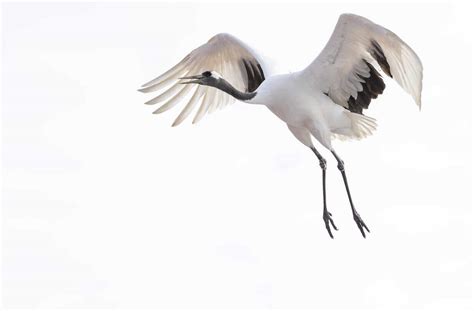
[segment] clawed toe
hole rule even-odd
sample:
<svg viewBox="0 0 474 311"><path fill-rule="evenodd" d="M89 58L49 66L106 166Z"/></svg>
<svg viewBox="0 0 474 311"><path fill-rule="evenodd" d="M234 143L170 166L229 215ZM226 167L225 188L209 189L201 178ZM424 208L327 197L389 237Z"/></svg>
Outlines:
<svg viewBox="0 0 474 311"><path fill-rule="evenodd" d="M338 228L335 226L334 222L332 218L332 214L326 210L324 210L323 215L323 219L325 223L326 228L328 232L328 233L332 239L334 238L332 233L331 230L331 225L337 232Z"/></svg>
<svg viewBox="0 0 474 311"><path fill-rule="evenodd" d="M363 237L366 238L366 233L364 232L364 228L369 234L370 232L370 231L358 213L354 213L354 220L356 223Z"/></svg>

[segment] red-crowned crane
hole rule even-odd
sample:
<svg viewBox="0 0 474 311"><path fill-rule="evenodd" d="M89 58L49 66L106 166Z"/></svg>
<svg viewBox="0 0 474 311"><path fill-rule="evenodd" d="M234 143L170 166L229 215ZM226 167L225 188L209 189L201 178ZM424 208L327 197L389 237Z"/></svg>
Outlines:
<svg viewBox="0 0 474 311"><path fill-rule="evenodd" d="M363 17L351 14L342 14L339 19L332 35L322 51L311 64L301 71L278 75L272 75L259 56L240 40L228 34L219 34L211 38L208 42L194 50L175 66L157 78L143 85L140 91L149 92L161 90L160 95L150 100L146 104L165 103L153 113L161 113L171 108L185 98L190 99L172 125L178 125L198 106L193 122L198 122L205 114L228 105L236 99L246 103L264 105L284 122L297 139L312 150L317 157L322 171L323 199L323 219L329 235L333 238L332 228L338 230L326 205L326 161L316 149L310 137L315 138L334 155L343 179L355 221L364 238L369 230L354 206L348 184L343 161L336 153L331 144L333 138L363 138L373 133L377 125L373 118L363 115L363 110L368 108L371 100L383 93L385 86L379 70L395 80L404 90L412 96L417 105L421 108L422 72L422 64L415 52L395 34Z"/></svg>

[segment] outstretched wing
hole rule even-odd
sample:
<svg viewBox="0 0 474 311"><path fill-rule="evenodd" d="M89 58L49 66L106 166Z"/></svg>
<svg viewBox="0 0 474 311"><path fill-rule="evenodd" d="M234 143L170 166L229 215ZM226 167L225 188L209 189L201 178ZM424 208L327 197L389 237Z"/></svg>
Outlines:
<svg viewBox="0 0 474 311"><path fill-rule="evenodd" d="M173 107L186 97L190 99L176 119L172 126L179 125L192 112L195 107L199 106L192 123L198 122L206 114L214 111L234 102L235 98L215 88L191 84L184 85L179 83L178 77L200 74L205 71L213 71L217 72L239 90L249 92L253 92L262 83L265 78L264 70L258 57L248 46L232 35L222 33L213 37L206 43L191 52L175 66L160 76L143 85L139 91L146 92L160 91L159 95L145 103L150 105L163 103L154 113L161 113Z"/></svg>
<svg viewBox="0 0 474 311"><path fill-rule="evenodd" d="M367 109L371 100L384 92L385 85L376 67L380 67L385 74L392 78L407 92L412 96L417 105L421 108L422 73L422 65L420 60L413 50L394 33L360 16L349 14L342 14L339 19L332 35L325 47L315 60L302 72L307 78L316 82L319 87L325 93L336 103L347 108L352 112L362 114L363 109Z"/></svg>

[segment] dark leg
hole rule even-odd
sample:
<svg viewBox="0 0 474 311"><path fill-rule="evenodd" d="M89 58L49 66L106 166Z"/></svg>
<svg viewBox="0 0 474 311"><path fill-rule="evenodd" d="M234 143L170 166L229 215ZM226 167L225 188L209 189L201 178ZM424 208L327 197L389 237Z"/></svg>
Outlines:
<svg viewBox="0 0 474 311"><path fill-rule="evenodd" d="M330 224L331 224L334 229L338 230L334 223L332 219L332 214L327 211L326 198L326 167L327 169L326 161L317 150L313 147L311 149L319 159L320 166L322 170L322 174L323 194L323 219L325 223L326 228L331 238L333 238L333 233L332 235Z"/></svg>
<svg viewBox="0 0 474 311"><path fill-rule="evenodd" d="M345 172L344 163L335 152L332 149L331 153L332 152L336 159L338 163L338 166L337 166L340 171L342 175L347 193L350 203L353 215L353 217L356 223L364 238L366 237L366 235L364 231L364 227L369 233L370 231L363 221L358 213L355 208L352 200L348 184L347 179Z"/></svg>

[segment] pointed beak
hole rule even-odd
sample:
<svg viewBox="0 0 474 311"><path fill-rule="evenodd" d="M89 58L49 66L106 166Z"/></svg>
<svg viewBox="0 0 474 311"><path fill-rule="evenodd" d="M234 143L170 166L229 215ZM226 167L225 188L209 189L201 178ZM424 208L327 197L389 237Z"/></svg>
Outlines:
<svg viewBox="0 0 474 311"><path fill-rule="evenodd" d="M189 76L185 77L180 77L177 79L182 80L188 80L190 81L185 81L179 83L181 84L188 84L197 83L199 84L201 78L203 78L203 77L200 73L200 75Z"/></svg>

